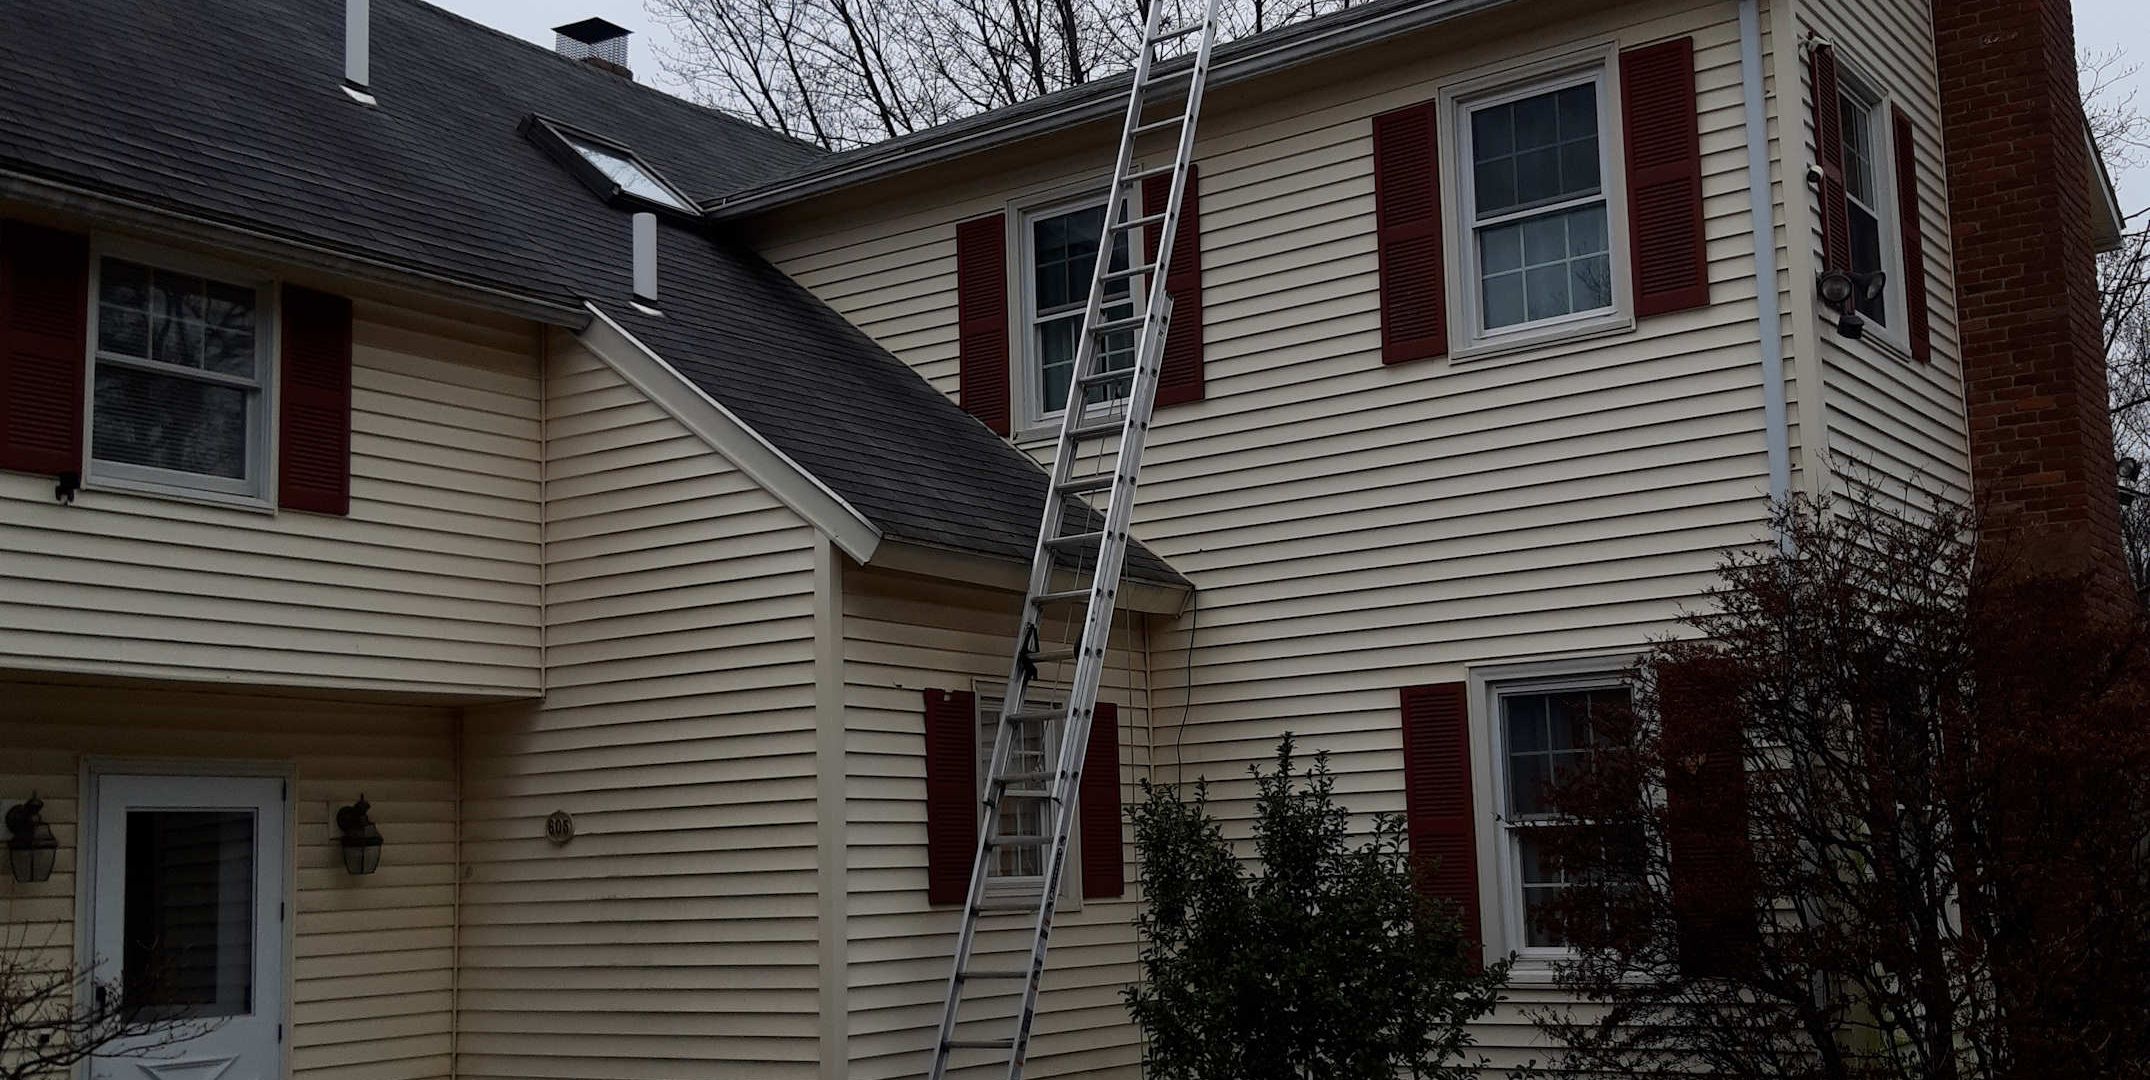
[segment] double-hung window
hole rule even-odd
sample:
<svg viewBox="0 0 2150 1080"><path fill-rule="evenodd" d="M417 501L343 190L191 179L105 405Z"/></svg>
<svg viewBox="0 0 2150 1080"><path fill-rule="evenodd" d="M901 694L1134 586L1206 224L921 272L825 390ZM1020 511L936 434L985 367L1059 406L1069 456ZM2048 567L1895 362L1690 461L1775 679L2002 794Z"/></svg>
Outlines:
<svg viewBox="0 0 2150 1080"><path fill-rule="evenodd" d="M1064 411L1073 378L1080 333L1105 216L1105 203L1100 200L1031 211L1022 217L1022 285L1026 338L1018 384L1023 386L1025 417L1033 426ZM1137 335L1130 329L1104 335L1098 371L1131 370ZM1127 277L1107 282L1103 315L1107 321L1132 317L1139 305ZM1127 393L1124 384L1093 384L1083 392L1086 406ZM1114 232L1111 268L1118 270L1129 266L1129 230Z"/></svg>
<svg viewBox="0 0 2150 1080"><path fill-rule="evenodd" d="M96 259L89 436L91 478L130 485L250 499L264 495L271 342L266 286L105 256Z"/></svg>
<svg viewBox="0 0 2150 1080"><path fill-rule="evenodd" d="M1463 246L1476 335L1487 338L1613 313L1616 301L1610 235L1605 90L1602 72L1592 72L1465 104L1460 115Z"/></svg>
<svg viewBox="0 0 2150 1080"><path fill-rule="evenodd" d="M1013 785L1000 802L997 830L1003 836L1034 837L1048 835L1054 827L1051 802L1045 795L1048 785L1042 781ZM1050 773L1056 767L1058 724L1047 721L1029 721L1012 724L1009 773ZM1042 884L1046 851L1039 846L1014 845L997 848L987 874L999 889L1010 891L1037 890ZM977 712L977 771L982 799L1001 716L1001 700L979 697ZM1055 708L1057 702L1032 702L1032 712Z"/></svg>
<svg viewBox="0 0 2150 1080"><path fill-rule="evenodd" d="M1568 877L1550 855L1551 830L1564 827L1548 797L1548 787L1578 769L1587 768L1594 748L1593 718L1603 719L1629 707L1629 691L1616 683L1521 686L1498 692L1498 760L1505 896L1510 939L1525 958L1559 956L1567 947L1558 927L1549 916L1561 890L1569 886Z"/></svg>
<svg viewBox="0 0 2150 1080"><path fill-rule="evenodd" d="M1884 168L1880 148L1886 144L1880 126L1882 111L1875 101L1845 79L1840 90L1840 100L1851 273L1865 276L1885 269L1889 240L1884 228ZM1888 288L1859 292L1856 301L1860 315L1878 326L1888 327Z"/></svg>

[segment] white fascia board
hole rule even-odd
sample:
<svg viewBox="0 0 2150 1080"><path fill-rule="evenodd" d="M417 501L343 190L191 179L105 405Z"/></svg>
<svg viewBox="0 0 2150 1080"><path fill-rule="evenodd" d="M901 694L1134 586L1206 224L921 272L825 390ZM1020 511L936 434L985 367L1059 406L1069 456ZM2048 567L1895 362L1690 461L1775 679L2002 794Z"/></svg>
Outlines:
<svg viewBox="0 0 2150 1080"><path fill-rule="evenodd" d="M1030 567L1026 562L893 540L883 543L870 565L877 569L963 583L1020 594L1026 591ZM1121 609L1148 614L1179 615L1184 609L1191 590L1186 587L1148 582L1123 575L1116 602ZM1055 587L1075 587L1072 582Z"/></svg>
<svg viewBox="0 0 2150 1080"><path fill-rule="evenodd" d="M858 563L866 563L881 545L882 532L863 514L678 371L594 304L585 304L593 319L578 337L581 342L651 400L821 532Z"/></svg>

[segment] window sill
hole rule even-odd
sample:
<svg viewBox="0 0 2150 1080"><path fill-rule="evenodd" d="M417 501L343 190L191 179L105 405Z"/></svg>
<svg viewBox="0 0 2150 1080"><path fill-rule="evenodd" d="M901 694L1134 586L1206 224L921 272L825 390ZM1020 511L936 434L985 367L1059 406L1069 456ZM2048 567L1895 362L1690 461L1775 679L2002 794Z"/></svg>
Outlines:
<svg viewBox="0 0 2150 1080"><path fill-rule="evenodd" d="M1573 958L1566 956L1530 955L1515 957L1508 975L1509 981L1514 984L1541 987L1558 986L1560 982L1557 971L1557 965Z"/></svg>
<svg viewBox="0 0 2150 1080"><path fill-rule="evenodd" d="M1524 352L1573 344L1632 332L1636 325L1634 318L1624 312L1590 320L1558 325L1537 331L1498 336L1450 348L1450 361L1459 363L1494 359Z"/></svg>
<svg viewBox="0 0 2150 1080"><path fill-rule="evenodd" d="M226 493L92 473L86 478L80 490L84 493L110 493L142 496L180 502L200 504L271 516L277 512L274 503L263 496Z"/></svg>

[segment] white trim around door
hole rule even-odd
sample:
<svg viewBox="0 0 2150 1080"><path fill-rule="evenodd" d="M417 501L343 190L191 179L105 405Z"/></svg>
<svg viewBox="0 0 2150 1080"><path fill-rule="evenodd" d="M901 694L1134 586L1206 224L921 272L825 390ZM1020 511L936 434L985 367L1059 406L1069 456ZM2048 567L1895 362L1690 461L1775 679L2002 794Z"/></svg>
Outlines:
<svg viewBox="0 0 2150 1080"><path fill-rule="evenodd" d="M79 940L100 994L120 994L131 1007L200 1023L203 1033L174 1045L144 1047L124 1041L89 1064L88 1080L281 1080L285 1073L289 956L288 932L291 844L288 784L281 776L172 774L120 766L90 770L84 810L84 923Z"/></svg>

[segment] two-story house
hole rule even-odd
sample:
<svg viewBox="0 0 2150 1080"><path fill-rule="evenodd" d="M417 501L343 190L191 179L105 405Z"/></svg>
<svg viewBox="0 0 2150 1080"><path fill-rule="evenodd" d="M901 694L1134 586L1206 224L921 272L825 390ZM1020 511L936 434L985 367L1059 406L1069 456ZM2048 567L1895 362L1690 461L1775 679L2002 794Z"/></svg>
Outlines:
<svg viewBox="0 0 2150 1080"><path fill-rule="evenodd" d="M896 1077L924 1070L977 823L977 774L1009 650L1074 326L1126 80L1111 79L861 150L831 156L633 83L606 23L564 26L559 56L410 0L227 0L180 9L136 0L16 0L0 16L0 808L35 800L54 846L0 881L0 946L217 1024L160 1060L100 1062L94 1077ZM1029 1075L1137 1076L1141 1049L1118 993L1134 976L1135 871L1120 814L1138 779L1216 778L1223 810L1244 813L1244 771L1289 730L1329 754L1353 810L1403 812L1488 954L1521 957L1512 998L1477 1034L1497 1065L1521 1061L1559 944L1529 914L1557 881L1532 858L1533 779L1577 748L1575 720L1622 689L1623 666L1708 583L1720 549L1766 540L1770 498L1887 478L2013 506L2084 564L2104 559L2112 496L2094 322L2082 337L2090 251L2117 226L2084 137L2063 0L1383 0L1219 48L1172 286L1176 311L1120 619L1081 803L1080 861L1056 926ZM994 887L1035 890L1036 863L1008 857ZM1817 301L1826 271L1858 283L1848 307Z"/></svg>

